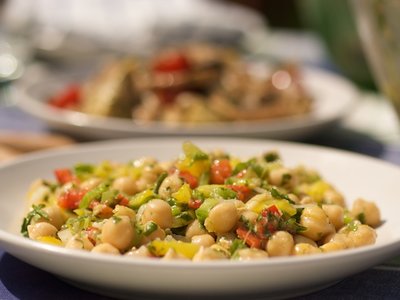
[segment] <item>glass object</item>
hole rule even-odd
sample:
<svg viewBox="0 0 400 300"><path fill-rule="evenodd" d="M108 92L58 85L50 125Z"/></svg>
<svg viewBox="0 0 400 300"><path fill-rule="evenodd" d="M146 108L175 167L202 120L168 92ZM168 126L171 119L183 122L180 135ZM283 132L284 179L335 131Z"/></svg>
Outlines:
<svg viewBox="0 0 400 300"><path fill-rule="evenodd" d="M0 39L0 106L12 104L13 102L11 94L11 88L12 82L19 78L22 73L22 68L21 64L19 60L15 55L12 47L6 42Z"/></svg>
<svg viewBox="0 0 400 300"><path fill-rule="evenodd" d="M307 0L295 1L298 7L302 22L306 29L310 29L318 34L325 46L330 58L339 71L359 85L362 89L376 89L365 55L364 55L360 39L358 35L351 4L348 0L333 1Z"/></svg>
<svg viewBox="0 0 400 300"><path fill-rule="evenodd" d="M352 2L357 24L358 30L362 40L364 48L375 78L382 92L390 99L400 120L400 16L400 0L353 0Z"/></svg>

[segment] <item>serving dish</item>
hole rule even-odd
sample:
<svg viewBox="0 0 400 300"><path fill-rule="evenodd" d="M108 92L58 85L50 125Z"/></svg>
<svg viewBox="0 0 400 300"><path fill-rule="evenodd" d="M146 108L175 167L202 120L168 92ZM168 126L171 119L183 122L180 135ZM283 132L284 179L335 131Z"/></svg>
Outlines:
<svg viewBox="0 0 400 300"><path fill-rule="evenodd" d="M123 297L169 295L225 295L245 296L257 295L280 298L299 295L321 289L349 276L385 261L400 252L400 221L397 215L399 205L396 200L400 189L396 180L400 175L400 168L376 159L352 153L326 148L295 143L231 138L191 138L193 142L205 149L222 148L229 152L242 157L246 157L271 149L278 150L288 166L302 164L315 168L329 181L333 183L345 195L348 205L359 196L376 201L381 211L383 223L377 230L378 237L375 245L333 253L300 257L273 258L260 261L237 262L227 261L196 263L181 261L169 261L147 260L74 251L33 241L22 237L18 232L26 206L24 197L30 183L37 178L51 178L54 169L80 162L98 162L105 159L124 161L146 155L163 160L174 158L180 151L184 138L146 138L92 143L28 155L4 164L0 168L0 187L2 191L0 199L0 208L3 214L0 220L0 246L12 255L30 264L50 272L79 287L115 297Z"/></svg>
<svg viewBox="0 0 400 300"><path fill-rule="evenodd" d="M155 122L143 123L128 119L95 116L73 111L58 109L46 104L48 99L67 84L76 81L76 77L56 76L52 73L35 75L31 73L18 87L16 91L17 105L26 112L46 122L51 127L78 136L94 139L103 139L148 136L227 136L258 137L297 140L316 133L340 121L352 110L357 102L358 94L357 88L348 80L330 72L314 68L303 68L301 72L305 88L309 90L314 101L311 113L305 115L279 118L267 120L209 123L192 125L184 124L170 124L163 122Z"/></svg>

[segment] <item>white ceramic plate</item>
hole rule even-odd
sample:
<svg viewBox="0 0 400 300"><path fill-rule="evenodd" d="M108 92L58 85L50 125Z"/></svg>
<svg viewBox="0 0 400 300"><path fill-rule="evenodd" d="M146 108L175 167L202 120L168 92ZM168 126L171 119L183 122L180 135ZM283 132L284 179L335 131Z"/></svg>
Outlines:
<svg viewBox="0 0 400 300"><path fill-rule="evenodd" d="M319 69L304 68L302 72L304 85L311 93L315 100L312 112L304 116L282 118L274 120L233 122L226 122L215 124L199 124L190 126L186 124L175 125L159 122L144 125L128 119L105 117L99 117L81 113L57 109L45 104L46 100L62 88L67 83L62 80L55 80L54 76L29 75L27 80L17 91L18 105L25 111L47 122L51 127L79 136L96 139L147 136L231 136L258 137L284 139L300 139L315 133L338 122L352 110L358 97L358 92L354 85L346 79Z"/></svg>
<svg viewBox="0 0 400 300"><path fill-rule="evenodd" d="M384 222L377 230L378 236L376 245L333 253L299 257L274 258L251 262L220 261L197 263L181 261L160 261L89 253L84 251L70 250L36 242L20 236L19 229L25 205L24 200L25 193L30 183L37 178L53 178L52 172L55 168L70 166L78 162L98 162L105 159L124 161L143 156L153 156L161 160L175 158L181 151L182 138L168 139L139 139L103 142L34 154L0 166L0 209L2 213L0 220L0 246L13 255L26 262L48 271L80 287L115 296L133 297L139 293L146 293L151 299L154 293L166 295L174 294L187 295L217 294L249 296L258 293L264 297L286 297L302 294L323 288L344 278L380 263L400 253L400 225L398 196L400 192L400 168L372 158L338 150L292 143L238 139L195 139L191 140L203 149L222 148L243 158L264 152L269 149L277 149L281 153L286 165L293 166L301 163L318 169L324 177L342 191L347 198L349 205L358 195L378 202Z"/></svg>

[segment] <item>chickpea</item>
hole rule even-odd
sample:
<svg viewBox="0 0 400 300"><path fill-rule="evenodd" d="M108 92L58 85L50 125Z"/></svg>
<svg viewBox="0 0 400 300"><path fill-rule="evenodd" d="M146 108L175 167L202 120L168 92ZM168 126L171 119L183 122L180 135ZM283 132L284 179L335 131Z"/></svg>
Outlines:
<svg viewBox="0 0 400 300"><path fill-rule="evenodd" d="M343 195L342 195L338 192L332 189L327 189L329 190L325 191L323 198L324 199L324 203L329 204L335 204L340 206L345 207L345 201Z"/></svg>
<svg viewBox="0 0 400 300"><path fill-rule="evenodd" d="M298 243L300 244L296 244L293 249L293 255L305 255L321 253L322 251L318 248L306 243Z"/></svg>
<svg viewBox="0 0 400 300"><path fill-rule="evenodd" d="M160 228L164 229L172 227L173 219L172 211L170 205L166 202L160 199L154 199L145 204L143 209L141 217L141 223L146 223L152 221L157 224Z"/></svg>
<svg viewBox="0 0 400 300"><path fill-rule="evenodd" d="M149 186L150 188L150 184L144 179L141 178L137 180L136 183L137 188L138 192L142 191L148 188Z"/></svg>
<svg viewBox="0 0 400 300"><path fill-rule="evenodd" d="M223 201L211 209L208 216L205 220L204 224L206 228L209 232L214 232L220 234L226 233L230 231L234 228L237 223L239 216L235 204L231 202L227 201Z"/></svg>
<svg viewBox="0 0 400 300"><path fill-rule="evenodd" d="M376 232L373 228L369 226L364 224L361 224L357 226L357 230L353 231L350 231L348 234L349 239L353 240L354 246L355 247L359 247L361 246L374 244L376 240Z"/></svg>
<svg viewBox="0 0 400 300"><path fill-rule="evenodd" d="M134 226L128 216L119 216L117 217L112 217L109 219L107 219L102 227L101 239L103 243L108 243L112 245L118 249L118 250L123 251L130 247L134 240L135 234Z"/></svg>
<svg viewBox="0 0 400 300"><path fill-rule="evenodd" d="M294 237L294 242L295 244L304 243L309 244L315 247L318 247L317 243L311 239L308 238L304 236L297 234Z"/></svg>
<svg viewBox="0 0 400 300"><path fill-rule="evenodd" d="M321 252L332 252L347 249L347 244L341 241L331 241L329 242L324 244L319 248L323 251Z"/></svg>
<svg viewBox="0 0 400 300"><path fill-rule="evenodd" d="M164 239L166 235L164 230L159 227L157 227L157 229L153 232L147 236L143 236L141 239L140 244L143 245L144 245L156 239L164 240L162 239Z"/></svg>
<svg viewBox="0 0 400 300"><path fill-rule="evenodd" d="M120 254L119 250L111 244L107 243L102 243L98 245L97 245L91 249L91 252L100 253L104 253L118 255Z"/></svg>
<svg viewBox="0 0 400 300"><path fill-rule="evenodd" d="M268 258L269 256L267 252L263 250L255 248L245 248L237 251L236 254L235 259L237 256L237 260L242 261L257 259L261 259Z"/></svg>
<svg viewBox="0 0 400 300"><path fill-rule="evenodd" d="M138 249L134 248L133 248L125 254L126 256L135 257L145 257L149 258L153 257L153 256L146 246L140 246Z"/></svg>
<svg viewBox="0 0 400 300"><path fill-rule="evenodd" d="M300 203L300 200L298 196L292 193L289 193L288 195L289 199L293 201L295 203Z"/></svg>
<svg viewBox="0 0 400 300"><path fill-rule="evenodd" d="M29 189L28 194L28 200L29 206L36 205L38 205L45 202L44 200L46 199L51 192L50 188L43 183L43 180L39 179L32 183Z"/></svg>
<svg viewBox="0 0 400 300"><path fill-rule="evenodd" d="M90 178L80 184L80 188L83 189L90 190L98 186L102 181L102 179L100 178Z"/></svg>
<svg viewBox="0 0 400 300"><path fill-rule="evenodd" d="M71 249L75 249L88 250L90 251L93 247L93 245L88 238L84 236L80 236L77 234L76 234L69 239L66 244L65 247Z"/></svg>
<svg viewBox="0 0 400 300"><path fill-rule="evenodd" d="M334 231L334 226L330 223L329 219L323 210L323 209L316 205L305 206L300 219L300 224L307 228L301 234L315 241L319 241L325 236Z"/></svg>
<svg viewBox="0 0 400 300"><path fill-rule="evenodd" d="M138 190L136 182L133 178L128 176L123 176L125 177L120 177L116 178L112 184L112 188L116 189L128 195L133 195L138 192Z"/></svg>
<svg viewBox="0 0 400 300"><path fill-rule="evenodd" d="M291 255L294 245L294 240L291 234L285 231L277 231L272 235L268 241L266 248L266 252L267 251L269 256L287 256Z"/></svg>
<svg viewBox="0 0 400 300"><path fill-rule="evenodd" d="M333 235L332 236L328 242L334 242L341 243L346 246L345 247L346 249L355 247L354 241L349 237L347 233L345 233L338 231L340 232Z"/></svg>
<svg viewBox="0 0 400 300"><path fill-rule="evenodd" d="M214 238L209 234L204 234L200 235L196 235L191 238L191 243L206 247L208 247L214 244L215 242Z"/></svg>
<svg viewBox="0 0 400 300"><path fill-rule="evenodd" d="M179 190L179 189L183 184L183 182L181 178L175 173L171 175L166 177L161 184L158 192L159 196L163 199L167 199L175 192Z"/></svg>
<svg viewBox="0 0 400 300"><path fill-rule="evenodd" d="M139 178L149 185L153 184L156 181L159 174L162 170L160 167L156 166L145 166L142 171L141 178Z"/></svg>
<svg viewBox="0 0 400 300"><path fill-rule="evenodd" d="M210 248L201 247L197 253L194 256L192 260L195 262L211 260L214 260L227 259L225 253L218 251L214 249Z"/></svg>
<svg viewBox="0 0 400 300"><path fill-rule="evenodd" d="M313 204L315 203L314 199L311 196L305 195L302 198L301 196L300 203L300 204L305 205L309 204Z"/></svg>
<svg viewBox="0 0 400 300"><path fill-rule="evenodd" d="M283 167L275 169L274 169L270 171L269 176L269 181L272 185L281 186L287 186L291 187L294 183L292 171L290 169Z"/></svg>
<svg viewBox="0 0 400 300"><path fill-rule="evenodd" d="M37 239L38 237L49 236L55 236L57 232L57 228L51 224L47 222L40 222L32 225L28 225L28 232L29 238L33 239Z"/></svg>
<svg viewBox="0 0 400 300"><path fill-rule="evenodd" d="M225 255L226 258L230 258L231 255L229 249L227 249L221 245L218 244L214 244L209 247L209 248L221 253L221 254Z"/></svg>
<svg viewBox="0 0 400 300"><path fill-rule="evenodd" d="M323 238L319 241L320 246L321 245L327 243L333 240L335 235L337 234L337 232L333 232L328 234Z"/></svg>
<svg viewBox="0 0 400 300"><path fill-rule="evenodd" d="M245 210L246 208L245 203L243 201L236 199L230 199L229 202L232 202L234 204L238 211Z"/></svg>
<svg viewBox="0 0 400 300"><path fill-rule="evenodd" d="M195 220L187 226L185 236L187 237L185 238L191 239L193 236L198 235L206 234L207 232L197 219Z"/></svg>
<svg viewBox="0 0 400 300"><path fill-rule="evenodd" d="M344 221L344 209L343 207L336 204L325 204L321 206L323 207L322 208L328 217L330 221L334 226L336 230L338 230L343 227Z"/></svg>
<svg viewBox="0 0 400 300"><path fill-rule="evenodd" d="M364 218L364 223L372 227L377 227L381 222L380 211L378 207L377 207L375 203L359 198L360 199L355 200L352 206L352 208L351 212L354 217L361 215L359 214L363 214Z"/></svg>
<svg viewBox="0 0 400 300"><path fill-rule="evenodd" d="M127 216L132 220L130 221L134 221L136 216L136 212L133 210L125 206L120 205L116 205L113 211L114 215L117 216Z"/></svg>
<svg viewBox="0 0 400 300"><path fill-rule="evenodd" d="M43 211L47 214L48 218L49 219L41 218L35 223L41 222L45 222L49 223L55 227L59 230L64 223L65 223L66 217L66 216L60 207L53 205L54 206L50 206L43 208Z"/></svg>
<svg viewBox="0 0 400 300"><path fill-rule="evenodd" d="M138 168L143 167L155 165L157 162L157 160L155 158L151 157L143 157L139 159L138 159L133 162L133 165Z"/></svg>

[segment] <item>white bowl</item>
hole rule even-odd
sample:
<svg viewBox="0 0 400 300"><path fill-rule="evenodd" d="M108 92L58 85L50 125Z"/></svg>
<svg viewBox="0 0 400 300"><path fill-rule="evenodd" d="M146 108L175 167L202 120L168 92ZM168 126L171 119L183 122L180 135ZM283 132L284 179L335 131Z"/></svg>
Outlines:
<svg viewBox="0 0 400 300"><path fill-rule="evenodd" d="M322 254L298 257L287 257L245 262L231 261L216 261L199 263L176 261L164 261L112 256L62 248L36 242L21 236L19 230L23 214L26 207L24 197L30 183L37 178L52 178L52 173L55 168L71 166L78 162L97 162L107 159L119 161L126 161L143 156L152 156L162 160L175 158L181 151L182 139L178 138L158 139L143 139L123 140L95 143L29 155L9 163L3 164L0 168L0 209L2 213L0 220L0 246L14 256L28 263L52 273L82 288L117 297L133 297L137 292L153 296L162 294L167 295L252 295L256 293L270 297L285 297L298 295L321 289L344 278L383 262L400 253L400 219L398 215L400 208L398 197L400 193L400 168L376 159L352 153L320 147L291 143L242 139L193 138L192 141L203 149L221 148L244 158L261 153L269 149L275 149L280 152L286 165L291 166L302 164L318 169L324 178L335 185L346 196L348 205L358 196L376 201L380 209L384 223L377 229L378 237L375 245L326 254Z"/></svg>

